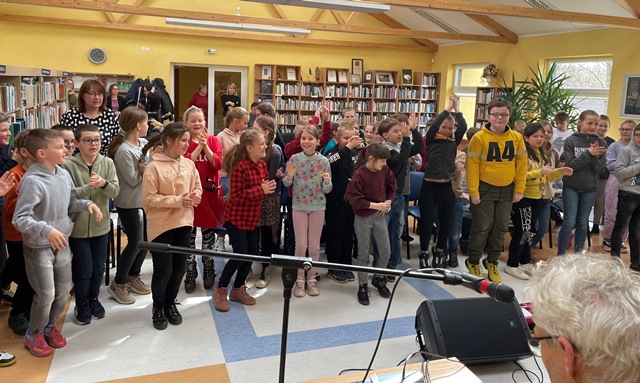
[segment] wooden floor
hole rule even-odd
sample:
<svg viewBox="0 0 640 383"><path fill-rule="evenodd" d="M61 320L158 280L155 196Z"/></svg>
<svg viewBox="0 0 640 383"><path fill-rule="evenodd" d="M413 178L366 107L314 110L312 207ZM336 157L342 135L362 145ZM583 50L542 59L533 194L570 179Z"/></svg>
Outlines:
<svg viewBox="0 0 640 383"><path fill-rule="evenodd" d="M1 382L39 383L46 382L52 359L51 357L43 358L33 357L23 345L23 337L15 335L6 324L11 306L3 302L0 306L0 320L4 325L0 325L0 348L17 356L17 362L13 365L0 370ZM229 381L225 365L212 366L187 370L122 380L117 382L164 382L187 381L212 381L224 383ZM535 249L532 256L535 261L548 259L555 256L556 250L548 248L548 239L546 236L543 243L543 249ZM587 250L596 253L603 253L601 235L592 235L592 247ZM412 241L412 254L417 254L417 236L413 236L416 240ZM629 263L629 254L623 254L622 258L627 266ZM557 242L557 236L559 229L555 229L553 234L554 246ZM500 259L505 263L508 256L506 251L501 254ZM510 234L506 234L505 249L509 246ZM57 320L60 327L64 322L64 316ZM126 241L124 234L122 238Z"/></svg>

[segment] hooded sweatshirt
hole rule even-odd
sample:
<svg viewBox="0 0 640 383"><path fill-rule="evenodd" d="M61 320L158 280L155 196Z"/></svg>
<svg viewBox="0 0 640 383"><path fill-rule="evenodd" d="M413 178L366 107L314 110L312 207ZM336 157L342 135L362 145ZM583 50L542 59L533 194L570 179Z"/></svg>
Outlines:
<svg viewBox="0 0 640 383"><path fill-rule="evenodd" d="M86 166L79 153L67 160L64 167L69 172L76 187L76 193L78 198L90 199L99 207L104 217L110 217L109 204L109 198L113 198L119 194L119 184L114 163L110 158L100 155L97 156L92 166ZM74 226L71 237L78 238L89 238L101 236L108 233L110 229L110 219L104 219L98 222L86 212L73 213L71 217L74 222ZM92 172L99 174L107 182L103 188L90 189L89 182Z"/></svg>
<svg viewBox="0 0 640 383"><path fill-rule="evenodd" d="M47 248L51 246L47 238L50 231L54 228L61 232L68 237L71 233L74 225L69 213L86 211L93 201L77 199L75 186L69 173L57 165L54 173L39 163L31 165L25 174L24 178L20 181L18 198L12 222L16 229L22 233L25 246L32 248Z"/></svg>
<svg viewBox="0 0 640 383"><path fill-rule="evenodd" d="M619 190L640 195L640 149L635 141L635 134L640 130L637 125L633 130L633 134L630 143L620 151L616 162L615 173L614 173L618 180Z"/></svg>
<svg viewBox="0 0 640 383"><path fill-rule="evenodd" d="M162 154L156 153L145 170L142 185L142 193L143 207L147 216L147 236L150 242L163 233L173 229L185 226L193 226L194 220L194 207L186 208L182 206L182 196L194 191L202 197L202 188L199 175L194 162L181 156L177 159L173 159Z"/></svg>
<svg viewBox="0 0 640 383"><path fill-rule="evenodd" d="M593 156L589 151L590 146L597 141L600 146L606 147L606 141L600 138L596 135L587 134L576 132L566 139L563 154L564 152L566 166L571 167L574 171L572 176L563 176L563 187L570 188L580 192L589 192L597 190L599 175L604 172L606 168L605 161L605 155Z"/></svg>

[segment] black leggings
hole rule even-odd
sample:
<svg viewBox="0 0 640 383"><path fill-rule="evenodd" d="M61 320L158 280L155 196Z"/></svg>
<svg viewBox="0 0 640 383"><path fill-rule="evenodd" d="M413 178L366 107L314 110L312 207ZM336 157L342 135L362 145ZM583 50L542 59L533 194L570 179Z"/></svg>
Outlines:
<svg viewBox="0 0 640 383"><path fill-rule="evenodd" d="M421 217L420 222L420 248L423 252L428 250L436 209L437 208L440 225L438 232L437 243L437 248L447 250L449 235L450 237L451 218L454 212L455 195L454 195L450 181L441 183L423 180L419 201L420 213Z"/></svg>
<svg viewBox="0 0 640 383"><path fill-rule="evenodd" d="M152 252L153 267L152 282L151 287L154 307L159 308L174 303L178 293L181 282L185 273L187 255L176 253ZM166 231L155 238L152 242L170 244L176 246L189 247L190 238L192 227L188 226L184 226Z"/></svg>
<svg viewBox="0 0 640 383"><path fill-rule="evenodd" d="M243 230L236 227L228 220L224 226L227 230L228 235L234 253L257 255L259 254L259 240L260 232L257 227L252 230ZM252 262L233 260L228 260L223 270L218 282L218 287L226 288L229 284L233 274L237 272L233 287L238 288L244 285L251 269Z"/></svg>

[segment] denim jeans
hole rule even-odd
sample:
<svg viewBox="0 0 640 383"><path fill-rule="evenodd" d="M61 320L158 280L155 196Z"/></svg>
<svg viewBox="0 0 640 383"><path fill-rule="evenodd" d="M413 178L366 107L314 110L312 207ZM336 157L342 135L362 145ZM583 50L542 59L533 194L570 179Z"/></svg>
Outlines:
<svg viewBox="0 0 640 383"><path fill-rule="evenodd" d="M152 252L153 270L151 287L152 291L153 306L156 308L162 307L174 303L178 293L181 282L185 273L187 255L176 253ZM164 232L155 238L153 242L185 247L189 247L192 226L182 226Z"/></svg>
<svg viewBox="0 0 640 383"><path fill-rule="evenodd" d="M257 255L259 254L259 241L260 229L257 227L252 230L243 230L238 228L229 221L227 221L224 226L227 230L232 248L234 253ZM248 276L252 266L252 262L248 261L234 260L228 260L225 265L218 282L218 287L226 288L229 284L233 274L237 274L232 287L238 288L244 285Z"/></svg>
<svg viewBox="0 0 640 383"><path fill-rule="evenodd" d="M116 275L114 279L116 284L127 284L130 276L134 277L140 274L142 265L147 254L147 250L138 250L137 245L139 241L147 241L146 228L146 216L143 209L139 208L134 208L128 209L116 207L122 228L127 236L127 245L123 250L118 261Z"/></svg>
<svg viewBox="0 0 640 383"><path fill-rule="evenodd" d="M629 236L630 257L632 265L640 263L640 195L620 190L618 193L618 203L616 219L611 238L611 255L619 257L623 235L628 226Z"/></svg>
<svg viewBox="0 0 640 383"><path fill-rule="evenodd" d="M108 233L97 237L85 238L70 238L68 243L73 254L72 261L72 278L74 285L76 303L88 303L90 300L97 299L104 274L108 250Z"/></svg>
<svg viewBox="0 0 640 383"><path fill-rule="evenodd" d="M386 215L388 227L388 231L391 251L391 255L388 264L388 268L395 269L397 265L401 263L402 245L402 235L404 227L404 196L400 192L391 203L391 211Z"/></svg>
<svg viewBox="0 0 640 383"><path fill-rule="evenodd" d="M558 250L557 255L564 255L567 248L572 230L575 228L575 245L574 252L579 252L583 250L585 241L587 236L589 215L593 207L595 201L596 195L595 191L582 192L566 187L563 190L563 224L558 236Z"/></svg>
<svg viewBox="0 0 640 383"><path fill-rule="evenodd" d="M533 226L535 230L535 234L531 241L531 247L533 248L539 244L542 240L544 236L548 231L550 220L550 207L551 199L540 199L538 203L538 208L537 212L533 217Z"/></svg>

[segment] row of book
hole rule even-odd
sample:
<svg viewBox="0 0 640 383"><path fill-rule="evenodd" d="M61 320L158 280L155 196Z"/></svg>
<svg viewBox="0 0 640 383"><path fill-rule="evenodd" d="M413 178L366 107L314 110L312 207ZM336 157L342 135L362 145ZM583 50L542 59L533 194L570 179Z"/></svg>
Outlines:
<svg viewBox="0 0 640 383"><path fill-rule="evenodd" d="M15 90L15 85L11 83L0 83L0 112L5 113L13 111L17 109Z"/></svg>

